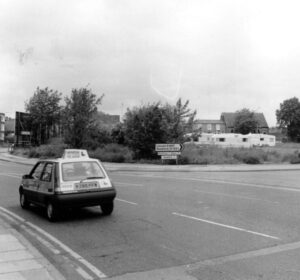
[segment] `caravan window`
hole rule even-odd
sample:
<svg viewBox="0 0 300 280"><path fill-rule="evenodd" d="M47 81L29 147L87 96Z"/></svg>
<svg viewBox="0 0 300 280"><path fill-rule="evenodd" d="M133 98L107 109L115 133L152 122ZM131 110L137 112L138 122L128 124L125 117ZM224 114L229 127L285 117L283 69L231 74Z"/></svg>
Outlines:
<svg viewBox="0 0 300 280"><path fill-rule="evenodd" d="M219 138L219 142L225 142L225 138Z"/></svg>
<svg viewBox="0 0 300 280"><path fill-rule="evenodd" d="M246 138L242 138L243 143L244 142L247 142L249 140Z"/></svg>

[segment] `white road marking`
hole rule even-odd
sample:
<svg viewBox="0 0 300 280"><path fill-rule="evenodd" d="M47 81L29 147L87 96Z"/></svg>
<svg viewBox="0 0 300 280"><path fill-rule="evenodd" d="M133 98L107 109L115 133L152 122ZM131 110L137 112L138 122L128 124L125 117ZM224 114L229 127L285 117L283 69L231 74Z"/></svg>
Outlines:
<svg viewBox="0 0 300 280"><path fill-rule="evenodd" d="M249 183L233 181L229 181L212 179L195 178L187 177L180 177L162 176L156 175L150 174L152 175L146 174L139 174L120 173L124 176L135 177L139 176L140 177L153 178L170 179L174 180L191 181L207 182L212 183L228 184L230 185L247 186L257 188L288 191L296 192L300 192L300 188L287 187L273 186L269 185L265 185Z"/></svg>
<svg viewBox="0 0 300 280"><path fill-rule="evenodd" d="M21 217L8 210L3 207L0 207L0 210L6 213L7 214L8 214L14 217L15 219L19 220L19 221L24 223L25 221L26 220Z"/></svg>
<svg viewBox="0 0 300 280"><path fill-rule="evenodd" d="M194 190L197 192L207 194L221 196L226 196L236 198L251 200L253 200L265 202L278 204L280 202L274 201L261 199L248 197L244 196L236 195L232 195L223 193L211 192L204 191L198 190Z"/></svg>
<svg viewBox="0 0 300 280"><path fill-rule="evenodd" d="M144 185L142 184L131 183L119 182L113 181L115 184L120 185L136 186L140 186L139 187Z"/></svg>
<svg viewBox="0 0 300 280"><path fill-rule="evenodd" d="M192 269L196 269L198 267L213 265L223 264L227 262L237 261L251 258L256 257L265 256L269 255L288 251L295 250L300 248L300 242L296 242L294 243L290 243L281 245L277 245L273 247L270 247L248 252L231 255L202 261L190 265L188 266Z"/></svg>
<svg viewBox="0 0 300 280"><path fill-rule="evenodd" d="M80 267L77 267L76 270L84 279L88 280L92 280L95 279L91 276L84 270Z"/></svg>
<svg viewBox="0 0 300 280"><path fill-rule="evenodd" d="M21 179L21 175L16 175L12 173L8 174L10 173L0 173L0 176L5 176L15 178Z"/></svg>
<svg viewBox="0 0 300 280"><path fill-rule="evenodd" d="M183 214L175 212L172 213L172 214L177 216L184 217L189 219L198 221L214 225L219 226L226 228L240 231L245 232L252 234L261 236L277 240L280 240L280 238L274 236L261 233L245 229L228 225L208 220L202 219L196 217Z"/></svg>
<svg viewBox="0 0 300 280"><path fill-rule="evenodd" d="M0 207L0 211L1 210L7 214L1 213L6 216L8 214L15 218L21 222L23 222L26 226L30 227L38 232L58 246L70 255L79 262L81 263L87 268L91 271L99 278L106 278L107 276L97 268L82 257L66 245L50 234L45 231L39 227L27 221L10 211L2 207Z"/></svg>
<svg viewBox="0 0 300 280"><path fill-rule="evenodd" d="M139 205L137 203L129 201L122 199L116 198L115 200L122 202L123 202L133 205Z"/></svg>
<svg viewBox="0 0 300 280"><path fill-rule="evenodd" d="M21 225L22 228L28 233L36 239L41 243L47 248L55 254L60 254L60 251L55 248L54 247L53 245L46 240L31 230L26 226L25 225Z"/></svg>

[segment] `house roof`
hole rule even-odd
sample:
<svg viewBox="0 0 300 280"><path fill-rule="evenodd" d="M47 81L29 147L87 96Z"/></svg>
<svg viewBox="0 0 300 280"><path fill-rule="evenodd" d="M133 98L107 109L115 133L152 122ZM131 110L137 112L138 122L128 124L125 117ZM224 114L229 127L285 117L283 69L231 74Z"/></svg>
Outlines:
<svg viewBox="0 0 300 280"><path fill-rule="evenodd" d="M234 122L236 114L237 113L222 113L221 116L221 118L225 123L227 127L234 127ZM254 113L254 117L258 122L258 126L260 127L264 127L268 128L268 125L265 118L263 113Z"/></svg>
<svg viewBox="0 0 300 280"><path fill-rule="evenodd" d="M198 119L194 121L196 122L194 123L199 124L224 124L223 120L204 120Z"/></svg>

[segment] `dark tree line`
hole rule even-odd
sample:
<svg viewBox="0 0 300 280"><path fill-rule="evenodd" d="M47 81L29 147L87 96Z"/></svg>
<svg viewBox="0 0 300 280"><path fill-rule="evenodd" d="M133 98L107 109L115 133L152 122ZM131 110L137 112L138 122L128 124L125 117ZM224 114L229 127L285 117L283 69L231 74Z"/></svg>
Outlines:
<svg viewBox="0 0 300 280"><path fill-rule="evenodd" d="M25 104L26 111L30 114L32 134L38 144L42 144L46 143L50 136L63 135L64 142L70 146L76 148L86 148L95 149L101 145L113 142L130 147L136 158L150 158L155 156L154 149L156 143L179 143L183 141L184 134L192 129L196 111L192 111L189 107L189 101L183 102L179 98L175 105L155 103L127 109L123 123L118 124L111 132L101 126L98 116L98 107L102 102L104 95L98 97L88 88L73 89L70 96L64 99L66 105L61 106L62 94L47 88L43 89L37 88L36 92Z"/></svg>
<svg viewBox="0 0 300 280"><path fill-rule="evenodd" d="M284 102L280 104L280 108L276 111L276 115L278 124L283 128L287 128L287 133L289 137L292 141L295 141L300 142L300 103L298 98L294 97L284 101Z"/></svg>

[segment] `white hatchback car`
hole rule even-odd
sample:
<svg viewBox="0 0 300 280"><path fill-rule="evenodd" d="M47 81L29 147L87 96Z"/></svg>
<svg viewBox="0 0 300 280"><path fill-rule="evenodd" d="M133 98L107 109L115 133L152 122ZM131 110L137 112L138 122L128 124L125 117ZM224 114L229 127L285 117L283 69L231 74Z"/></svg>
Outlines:
<svg viewBox="0 0 300 280"><path fill-rule="evenodd" d="M19 190L21 207L25 208L29 207L31 203L45 207L47 216L50 221L54 221L58 218L61 211L65 208L74 208L100 205L102 211L104 215L110 215L114 207L114 200L116 196L116 190L108 176L103 166L99 160L90 158L86 150L70 149L66 149L62 158L56 159L39 160L32 169L29 174L23 175Z"/></svg>

